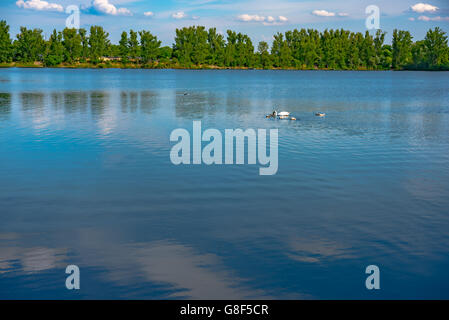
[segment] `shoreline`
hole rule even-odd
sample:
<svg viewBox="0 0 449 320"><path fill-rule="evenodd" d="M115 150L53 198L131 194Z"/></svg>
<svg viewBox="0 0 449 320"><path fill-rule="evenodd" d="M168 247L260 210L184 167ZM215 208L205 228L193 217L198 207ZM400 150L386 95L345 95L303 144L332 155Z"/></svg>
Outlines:
<svg viewBox="0 0 449 320"><path fill-rule="evenodd" d="M49 69L131 69L154 70L162 69L171 70L256 70L279 71L426 71L428 72L449 71L449 68L419 68L407 67L400 69L368 69L364 68L352 69L340 69L318 68L273 68L241 67L224 67L209 65L204 65L188 67L177 65L168 65L158 66L157 64L152 66L139 65L115 63L110 63L106 62L97 64L86 63L72 64L63 64L55 66L44 66L41 62L27 63L22 63L12 62L10 63L0 63L0 69L15 68Z"/></svg>

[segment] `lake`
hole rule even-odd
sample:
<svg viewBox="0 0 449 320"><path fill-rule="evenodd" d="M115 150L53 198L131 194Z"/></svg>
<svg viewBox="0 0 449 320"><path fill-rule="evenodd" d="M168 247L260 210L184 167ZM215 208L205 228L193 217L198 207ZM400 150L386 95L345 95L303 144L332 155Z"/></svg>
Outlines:
<svg viewBox="0 0 449 320"><path fill-rule="evenodd" d="M279 299L449 299L449 72L393 72L214 70L140 70L0 69L0 299L109 299L235 299L256 298ZM278 172L273 175L259 175L259 165L174 165L170 160L170 133L178 127L192 131L193 120L201 120L203 129L278 129ZM67 290L65 286L67 264L80 268L81 290ZM367 290L365 267L376 264L380 271L380 290ZM291 111L298 121L285 121L264 118L274 109ZM315 117L317 111L326 112L326 117Z"/></svg>

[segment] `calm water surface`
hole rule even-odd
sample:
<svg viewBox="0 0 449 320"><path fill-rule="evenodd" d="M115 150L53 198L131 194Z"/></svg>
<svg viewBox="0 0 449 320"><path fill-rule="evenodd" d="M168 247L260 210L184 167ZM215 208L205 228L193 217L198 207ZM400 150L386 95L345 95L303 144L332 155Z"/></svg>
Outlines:
<svg viewBox="0 0 449 320"><path fill-rule="evenodd" d="M0 298L136 298L159 299L184 298L283 298L287 299L394 298L449 298L449 72L395 72L100 70L0 69ZM279 129L279 170L275 176L259 176L259 165L174 166L170 161L170 132L176 128L192 129L192 120L201 120L203 128ZM81 268L81 290L71 292L65 288L65 266L75 264ZM373 292L365 288L365 267L371 264L379 265L381 272L381 290ZM293 112L299 122L267 120L263 117L275 107ZM314 117L316 111L326 112L326 118Z"/></svg>

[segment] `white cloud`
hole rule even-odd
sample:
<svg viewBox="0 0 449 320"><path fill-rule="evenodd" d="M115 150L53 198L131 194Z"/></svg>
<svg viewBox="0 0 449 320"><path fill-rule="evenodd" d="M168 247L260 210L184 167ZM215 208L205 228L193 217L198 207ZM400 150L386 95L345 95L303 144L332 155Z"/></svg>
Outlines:
<svg viewBox="0 0 449 320"><path fill-rule="evenodd" d="M420 16L419 18L418 16L418 20L423 21L449 21L449 17L443 17L439 16L433 17L424 16Z"/></svg>
<svg viewBox="0 0 449 320"><path fill-rule="evenodd" d="M144 15L148 17L150 17L154 16L154 13L150 11L146 11L148 12L144 12Z"/></svg>
<svg viewBox="0 0 449 320"><path fill-rule="evenodd" d="M182 19L195 20L199 20L200 18L199 16L191 15L188 14L183 11L177 11L179 12L172 13L171 16L174 19L180 20Z"/></svg>
<svg viewBox="0 0 449 320"><path fill-rule="evenodd" d="M344 12L337 13L328 11L326 10L316 10L312 11L312 14L316 16L325 17L335 17L333 16L345 17L349 16L349 14Z"/></svg>
<svg viewBox="0 0 449 320"><path fill-rule="evenodd" d="M411 10L415 12L421 13L428 12L434 12L438 10L439 8L435 6L428 4L422 3L418 3L412 6L411 5Z"/></svg>
<svg viewBox="0 0 449 320"><path fill-rule="evenodd" d="M327 17L331 17L335 16L335 13L333 12L329 12L325 10L316 10L312 11L312 13L313 15Z"/></svg>
<svg viewBox="0 0 449 320"><path fill-rule="evenodd" d="M243 22L263 22L264 25L275 25L287 22L288 20L289 19L284 16L278 16L278 18L277 19L272 16L264 16L255 14L255 15L244 14L237 16L237 19Z"/></svg>
<svg viewBox="0 0 449 320"><path fill-rule="evenodd" d="M130 10L126 8L118 8L113 5L113 4L109 3L109 0L93 0L92 2L92 6L98 11L105 14L114 15L132 15L132 14Z"/></svg>
<svg viewBox="0 0 449 320"><path fill-rule="evenodd" d="M120 15L132 15L132 13L129 9L125 8L121 8L117 9L117 14Z"/></svg>
<svg viewBox="0 0 449 320"><path fill-rule="evenodd" d="M171 15L173 17L171 18L178 19L183 19L187 17L187 15L182 11L178 11L180 12L177 12Z"/></svg>
<svg viewBox="0 0 449 320"><path fill-rule="evenodd" d="M431 20L430 17L425 16L422 16L418 17L418 20L425 21L430 21Z"/></svg>
<svg viewBox="0 0 449 320"><path fill-rule="evenodd" d="M16 5L25 9L32 9L41 11L45 10L52 11L57 11L62 12L64 8L60 5L55 3L49 3L45 1L39 0L27 0L29 1L18 0L17 2L16 0Z"/></svg>
<svg viewBox="0 0 449 320"><path fill-rule="evenodd" d="M408 20L413 21L415 21L415 18L414 17L410 17L409 19L408 17Z"/></svg>
<svg viewBox="0 0 449 320"><path fill-rule="evenodd" d="M287 22L288 20L288 18L284 16L279 16L278 19L279 17L279 21L283 22Z"/></svg>
<svg viewBox="0 0 449 320"><path fill-rule="evenodd" d="M257 21L255 22L260 22L265 21L265 17L264 16L260 16L256 14L257 15L241 14L243 15L239 15L238 18L241 21L248 22Z"/></svg>

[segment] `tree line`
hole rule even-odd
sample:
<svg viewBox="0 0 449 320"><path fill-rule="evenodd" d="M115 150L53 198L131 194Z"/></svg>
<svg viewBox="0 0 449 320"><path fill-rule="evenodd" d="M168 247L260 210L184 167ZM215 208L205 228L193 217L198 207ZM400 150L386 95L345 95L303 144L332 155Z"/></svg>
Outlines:
<svg viewBox="0 0 449 320"><path fill-rule="evenodd" d="M409 31L393 30L392 45L385 44L386 31L377 30L375 34L354 32L341 29L320 31L312 29L293 30L275 34L271 46L265 41L258 42L256 49L248 35L227 30L225 35L218 33L215 27L207 30L204 26L193 26L176 29L176 35L172 47L162 46L160 41L149 30L122 32L119 44L112 44L109 39L109 34L100 26L91 26L88 34L86 29L65 29L61 31L54 30L46 40L41 29L29 29L22 27L14 40L11 39L7 22L3 19L0 23L0 63L41 63L45 66L67 66L83 64L96 65L111 64L111 60L120 66L127 67L172 68L193 68L212 67L223 68L306 69L363 70L413 69L434 70L449 70L449 56L448 39L445 32L438 27L428 30L424 40L414 42Z"/></svg>

